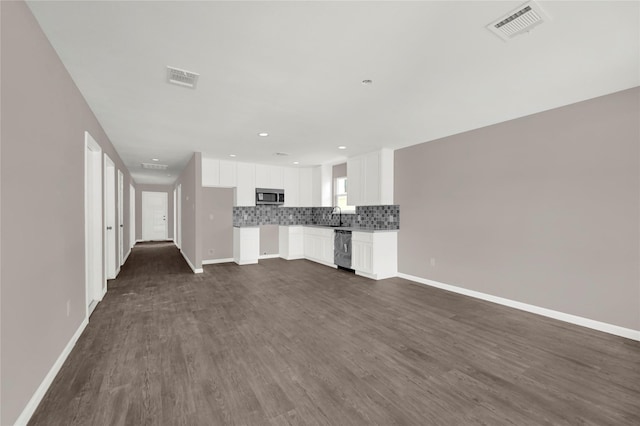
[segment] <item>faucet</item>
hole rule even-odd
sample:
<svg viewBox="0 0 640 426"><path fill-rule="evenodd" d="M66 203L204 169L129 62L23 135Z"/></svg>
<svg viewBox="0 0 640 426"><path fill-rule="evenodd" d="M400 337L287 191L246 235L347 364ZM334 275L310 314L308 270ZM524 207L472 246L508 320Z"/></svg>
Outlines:
<svg viewBox="0 0 640 426"><path fill-rule="evenodd" d="M338 206L334 206L333 209L332 214L335 214L336 209L338 209L339 213L339 227L340 227L344 224L342 223L341 208Z"/></svg>

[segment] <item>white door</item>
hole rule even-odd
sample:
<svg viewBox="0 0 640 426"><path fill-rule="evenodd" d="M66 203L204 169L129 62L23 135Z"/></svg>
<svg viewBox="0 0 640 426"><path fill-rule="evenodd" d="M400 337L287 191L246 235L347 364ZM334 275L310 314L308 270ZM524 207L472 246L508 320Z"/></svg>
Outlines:
<svg viewBox="0 0 640 426"><path fill-rule="evenodd" d="M176 203L177 191L178 190L174 189L173 194L173 237L174 243L178 244L177 243L177 231L176 226L177 208Z"/></svg>
<svg viewBox="0 0 640 426"><path fill-rule="evenodd" d="M168 192L158 192L142 191L142 239L147 241L162 240L166 240L168 235L167 228Z"/></svg>
<svg viewBox="0 0 640 426"><path fill-rule="evenodd" d="M123 209L124 203L124 177L122 172L118 169L118 195L117 199L118 207L118 266L118 273L121 265L124 263L124 221L123 223L124 215Z"/></svg>
<svg viewBox="0 0 640 426"><path fill-rule="evenodd" d="M135 244L136 239L135 236L135 190L134 186L130 183L130 221L129 219L130 224L129 228L130 234L129 239L131 249Z"/></svg>
<svg viewBox="0 0 640 426"><path fill-rule="evenodd" d="M87 318L103 296L103 234L102 217L103 213L102 198L102 151L100 147L87 131L85 134L85 269Z"/></svg>
<svg viewBox="0 0 640 426"><path fill-rule="evenodd" d="M177 188L177 218L176 220L177 226L176 230L177 238L176 244L179 249L181 248L182 226L182 220L181 222L182 214L182 202L181 187L181 183Z"/></svg>
<svg viewBox="0 0 640 426"><path fill-rule="evenodd" d="M105 255L106 275L107 279L115 279L117 274L116 265L116 257L117 253L116 240L116 197L115 166L112 160L105 153L104 158L104 190L105 244Z"/></svg>

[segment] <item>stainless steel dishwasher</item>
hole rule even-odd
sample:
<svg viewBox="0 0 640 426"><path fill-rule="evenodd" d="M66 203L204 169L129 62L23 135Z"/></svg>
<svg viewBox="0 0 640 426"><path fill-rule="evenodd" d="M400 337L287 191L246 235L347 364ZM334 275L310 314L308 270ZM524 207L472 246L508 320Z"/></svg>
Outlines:
<svg viewBox="0 0 640 426"><path fill-rule="evenodd" d="M340 230L336 229L334 232L334 263L338 266L344 268L351 269L351 263L352 245L351 247L352 232L348 230Z"/></svg>

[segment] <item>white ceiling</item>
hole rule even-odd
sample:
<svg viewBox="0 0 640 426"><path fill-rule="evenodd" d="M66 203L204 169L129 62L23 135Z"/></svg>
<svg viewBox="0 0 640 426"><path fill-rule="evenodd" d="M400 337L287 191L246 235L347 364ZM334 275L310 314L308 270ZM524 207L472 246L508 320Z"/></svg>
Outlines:
<svg viewBox="0 0 640 426"><path fill-rule="evenodd" d="M384 147L400 148L640 85L640 3L603 1L539 2L552 19L529 33L504 43L484 26L524 3L520 1L364 2L192 2L180 1L112 2L81 1L77 2L29 1L31 9L137 183L172 183L195 150L220 159L236 153L236 160L281 165L315 165ZM165 66L169 65L202 74L195 90L167 84ZM165 172L143 170L139 165L156 157L171 167ZM373 79L372 86L361 85L362 79ZM260 138L258 132L268 132L271 136ZM274 156L276 152L289 153L287 157ZM339 152L338 145L349 147Z"/></svg>

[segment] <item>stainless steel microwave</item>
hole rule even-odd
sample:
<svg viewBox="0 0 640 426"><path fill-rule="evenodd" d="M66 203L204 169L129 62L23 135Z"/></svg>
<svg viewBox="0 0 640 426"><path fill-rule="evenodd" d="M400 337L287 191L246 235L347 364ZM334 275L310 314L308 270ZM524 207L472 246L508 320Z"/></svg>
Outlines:
<svg viewBox="0 0 640 426"><path fill-rule="evenodd" d="M266 204L277 205L283 205L285 201L283 189L274 189L256 188L256 205L262 205Z"/></svg>

